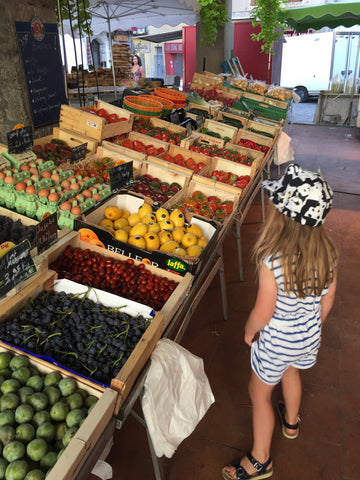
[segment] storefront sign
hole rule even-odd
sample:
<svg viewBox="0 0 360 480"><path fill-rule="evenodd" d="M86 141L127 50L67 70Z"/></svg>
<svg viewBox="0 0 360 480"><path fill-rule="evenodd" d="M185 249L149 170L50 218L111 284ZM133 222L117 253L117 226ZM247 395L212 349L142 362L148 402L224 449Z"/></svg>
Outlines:
<svg viewBox="0 0 360 480"><path fill-rule="evenodd" d="M183 45L180 41L180 43L175 43L165 43L164 47L165 53L182 53L183 51Z"/></svg>

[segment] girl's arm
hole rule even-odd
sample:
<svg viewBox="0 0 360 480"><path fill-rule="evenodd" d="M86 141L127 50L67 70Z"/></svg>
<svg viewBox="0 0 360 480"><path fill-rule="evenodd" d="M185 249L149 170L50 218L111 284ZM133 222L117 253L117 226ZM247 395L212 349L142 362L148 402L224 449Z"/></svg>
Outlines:
<svg viewBox="0 0 360 480"><path fill-rule="evenodd" d="M145 74L144 69L143 67L140 67L140 73L142 78L145 78Z"/></svg>
<svg viewBox="0 0 360 480"><path fill-rule="evenodd" d="M277 285L273 274L266 265L263 264L260 270L259 279L259 285L255 305L250 314L247 322L245 326L245 335L244 340L250 347L254 339L254 338L259 331L268 323L274 313L277 295Z"/></svg>
<svg viewBox="0 0 360 480"><path fill-rule="evenodd" d="M329 289L327 294L322 297L320 301L321 309L321 322L322 324L326 321L327 316L331 309L333 305L336 291L337 283L337 278L336 275L332 283L330 284Z"/></svg>

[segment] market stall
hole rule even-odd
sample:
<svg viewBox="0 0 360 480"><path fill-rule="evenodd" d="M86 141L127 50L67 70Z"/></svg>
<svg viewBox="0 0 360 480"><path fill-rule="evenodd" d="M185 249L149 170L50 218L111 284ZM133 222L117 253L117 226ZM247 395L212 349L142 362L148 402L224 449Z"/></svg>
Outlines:
<svg viewBox="0 0 360 480"><path fill-rule="evenodd" d="M28 151L29 132L21 128L13 132L12 143L3 148L0 176L0 202L4 217L32 229L32 233L22 228L22 237L15 240L9 236L1 247L0 267L4 278L1 288L0 341L9 349L71 379L75 389L87 390L98 397L97 403L107 408L92 408L82 426L74 422L73 435L60 454L55 444L48 448L54 452L49 478L86 478L111 439L114 429L124 423L142 389L151 354L160 338L168 338L179 344L201 299L216 275L220 275L223 316L227 318L226 284L222 253L223 240L232 231L237 239L239 275L242 279L241 225L273 158L275 146L290 104L265 95L270 86L263 86L262 95L243 90L229 92L220 84L216 104L205 101L188 108L186 94L172 89L156 89L152 98L128 97L123 109L98 100L94 106L75 109L64 105L52 138L37 139ZM153 458L157 479L162 477L154 454ZM64 304L62 308L54 306L61 300ZM25 315L27 319L25 331L22 321Z"/></svg>

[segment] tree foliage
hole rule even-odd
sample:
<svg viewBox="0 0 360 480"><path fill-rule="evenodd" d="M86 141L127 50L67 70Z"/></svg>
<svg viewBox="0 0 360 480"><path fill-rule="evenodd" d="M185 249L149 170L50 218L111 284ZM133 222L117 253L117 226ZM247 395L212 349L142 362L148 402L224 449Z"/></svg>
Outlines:
<svg viewBox="0 0 360 480"><path fill-rule="evenodd" d="M283 20L286 10L282 5L286 2L279 0L257 0L255 5L252 10L250 15L252 19L252 24L254 27L259 26L262 28L258 34L252 33L251 37L253 40L262 42L261 47L261 51L269 54L273 54L273 43L279 38L286 28L286 25Z"/></svg>
<svg viewBox="0 0 360 480"><path fill-rule="evenodd" d="M201 6L200 15L200 21L202 32L201 45L206 46L214 46L217 37L218 29L224 26L230 19L226 10L224 3L220 0L198 0L198 2Z"/></svg>
<svg viewBox="0 0 360 480"><path fill-rule="evenodd" d="M72 23L72 29L78 31L85 36L93 33L91 29L91 15L87 11L90 5L89 0L60 0L61 18L58 10L58 2L59 1L55 0L55 5L58 21L60 24L60 19L67 20L71 19Z"/></svg>

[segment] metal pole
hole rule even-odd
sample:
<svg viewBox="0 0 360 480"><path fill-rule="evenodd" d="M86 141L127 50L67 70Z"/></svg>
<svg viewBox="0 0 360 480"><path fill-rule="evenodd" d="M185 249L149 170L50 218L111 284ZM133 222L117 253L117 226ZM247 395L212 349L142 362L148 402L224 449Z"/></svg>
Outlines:
<svg viewBox="0 0 360 480"><path fill-rule="evenodd" d="M109 36L110 52L110 53L112 68L113 81L114 89L115 101L117 98L117 89L115 71L113 57L112 46L111 33L111 29L109 11L109 7L104 5L105 8L107 13L108 32Z"/></svg>
<svg viewBox="0 0 360 480"><path fill-rule="evenodd" d="M65 69L64 75L65 85L65 89L66 97L68 100L69 96L68 94L67 75L67 71L68 71L66 54L65 41L65 36L63 26L62 14L61 13L60 0L57 0L57 4L59 19L60 24L62 41L64 57Z"/></svg>

